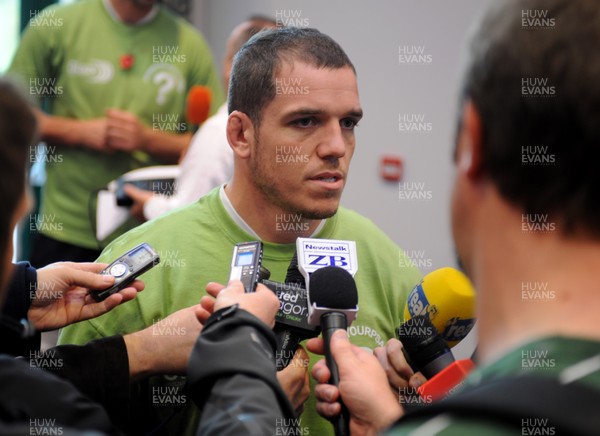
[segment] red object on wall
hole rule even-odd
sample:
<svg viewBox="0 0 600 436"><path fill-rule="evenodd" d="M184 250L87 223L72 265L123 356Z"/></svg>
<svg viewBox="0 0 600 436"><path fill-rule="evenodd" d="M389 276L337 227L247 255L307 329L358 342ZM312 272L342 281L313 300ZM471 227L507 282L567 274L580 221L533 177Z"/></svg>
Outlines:
<svg viewBox="0 0 600 436"><path fill-rule="evenodd" d="M401 158L397 156L383 156L381 160L380 170L381 176L384 180L394 182L400 181L403 175L403 162Z"/></svg>

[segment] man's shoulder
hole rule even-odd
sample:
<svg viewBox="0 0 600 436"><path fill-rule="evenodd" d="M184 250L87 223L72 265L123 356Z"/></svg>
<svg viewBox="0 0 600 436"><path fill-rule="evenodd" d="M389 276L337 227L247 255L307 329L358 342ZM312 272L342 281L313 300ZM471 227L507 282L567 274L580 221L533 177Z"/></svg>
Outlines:
<svg viewBox="0 0 600 436"><path fill-rule="evenodd" d="M137 241L157 239L164 240L169 240L174 244L178 242L184 241L189 238L190 232L200 232L204 226L209 226L213 225L216 219L213 208L215 200L214 195L218 196L218 192L210 192L196 201L172 210L158 217L144 223L120 236L111 243L107 248L121 247L134 244Z"/></svg>

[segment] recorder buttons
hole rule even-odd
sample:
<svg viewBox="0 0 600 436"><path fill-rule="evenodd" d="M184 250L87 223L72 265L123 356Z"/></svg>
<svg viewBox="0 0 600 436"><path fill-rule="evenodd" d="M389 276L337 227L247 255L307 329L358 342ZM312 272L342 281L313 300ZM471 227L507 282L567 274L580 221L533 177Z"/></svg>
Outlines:
<svg viewBox="0 0 600 436"><path fill-rule="evenodd" d="M116 277L120 277L124 275L128 270L129 268L123 263L117 263L110 268L109 272L112 276Z"/></svg>

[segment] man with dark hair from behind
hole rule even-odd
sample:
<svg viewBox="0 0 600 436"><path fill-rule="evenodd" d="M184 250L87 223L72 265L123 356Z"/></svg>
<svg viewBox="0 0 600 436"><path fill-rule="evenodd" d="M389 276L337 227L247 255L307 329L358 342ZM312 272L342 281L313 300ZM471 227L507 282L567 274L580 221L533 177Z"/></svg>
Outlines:
<svg viewBox="0 0 600 436"><path fill-rule="evenodd" d="M146 223L115 241L106 249L100 259L105 261L145 240L156 249L177 253L175 257L145 274L146 290L134 303L119 308L111 314L63 329L59 343L85 343L91 339L142 328L168 313L197 301L200 287L210 281L227 282L233 248L239 242L262 240L264 245L263 265L271 271L271 279L283 283L298 237L346 240L356 240L358 261L357 284L361 306L360 316L354 323L353 344L373 350L395 336L395 329L403 318L402 308L409 292L421 276L402 250L366 218L339 206L355 145L355 128L362 115L354 67L340 46L328 36L309 28L283 28L260 32L241 48L235 57L229 87L227 137L234 154L234 173L229 182L190 205ZM277 377L297 410L304 401L306 362L297 358ZM177 413L168 425L168 431L178 434L193 434L197 428L199 411L187 406L186 413ZM315 434L331 433L332 425L317 416L309 401L304 413L302 425ZM154 378L151 388L158 390L180 386L183 393L183 382ZM181 407L155 404L156 415L166 420ZM301 346L295 356L306 356ZM294 222L289 229L282 222Z"/></svg>

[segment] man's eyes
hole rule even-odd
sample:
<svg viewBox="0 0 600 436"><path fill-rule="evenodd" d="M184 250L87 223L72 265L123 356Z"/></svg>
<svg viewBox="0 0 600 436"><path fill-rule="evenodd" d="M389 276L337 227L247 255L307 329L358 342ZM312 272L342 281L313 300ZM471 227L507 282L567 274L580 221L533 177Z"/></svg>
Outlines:
<svg viewBox="0 0 600 436"><path fill-rule="evenodd" d="M341 120L340 125L341 123L342 128L347 129L353 129L358 126L358 121L354 119L348 118Z"/></svg>
<svg viewBox="0 0 600 436"><path fill-rule="evenodd" d="M304 117L295 120L291 122L291 125L297 126L303 128L314 127L319 123L317 119L313 117ZM340 124L343 129L350 130L354 129L358 125L358 121L354 119L350 118L345 118L340 121Z"/></svg>
<svg viewBox="0 0 600 436"><path fill-rule="evenodd" d="M293 125L304 128L311 127L316 125L316 120L312 117L305 117L293 121L292 124Z"/></svg>

